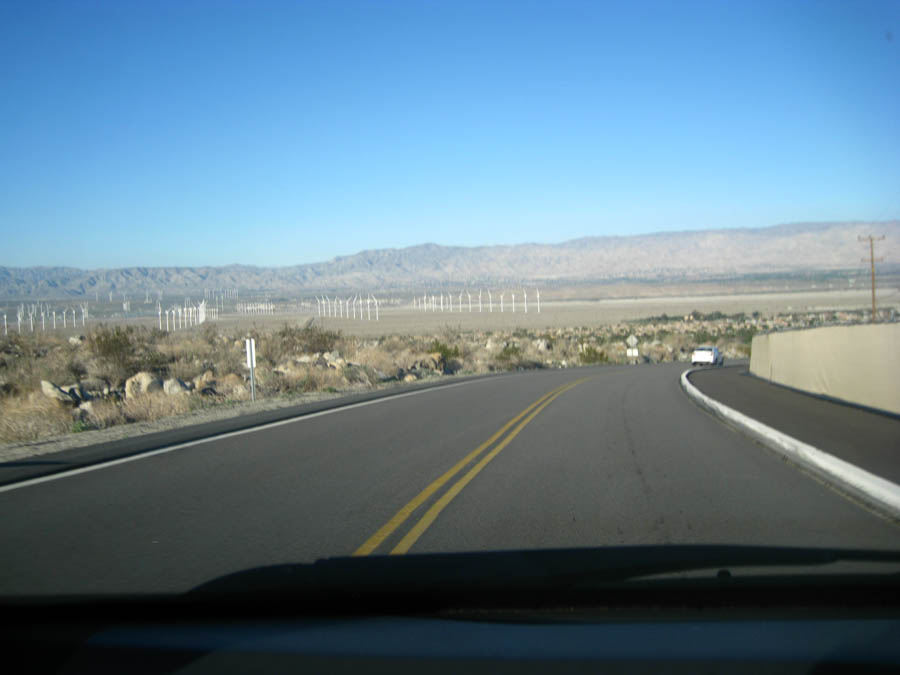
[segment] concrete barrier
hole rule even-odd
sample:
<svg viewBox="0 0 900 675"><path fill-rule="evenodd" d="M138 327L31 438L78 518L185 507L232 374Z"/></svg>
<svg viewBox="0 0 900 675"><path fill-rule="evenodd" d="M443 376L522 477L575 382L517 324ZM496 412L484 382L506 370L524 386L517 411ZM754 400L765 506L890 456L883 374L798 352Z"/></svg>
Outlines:
<svg viewBox="0 0 900 675"><path fill-rule="evenodd" d="M753 338L751 350L750 373L788 387L894 413L900 415L900 323L848 326L836 326L758 335Z"/></svg>

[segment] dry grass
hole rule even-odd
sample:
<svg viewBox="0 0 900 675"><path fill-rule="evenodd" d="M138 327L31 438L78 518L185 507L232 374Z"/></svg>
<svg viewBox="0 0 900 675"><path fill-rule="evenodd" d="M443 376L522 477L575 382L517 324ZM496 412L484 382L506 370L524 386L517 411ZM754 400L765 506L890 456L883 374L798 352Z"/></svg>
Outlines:
<svg viewBox="0 0 900 675"><path fill-rule="evenodd" d="M0 442L34 441L38 439L67 433L73 431L73 419L70 410L38 393L33 393L26 397L8 397L0 399Z"/></svg>
<svg viewBox="0 0 900 675"><path fill-rule="evenodd" d="M143 394L126 400L119 404L119 408L126 422L135 422L152 421L157 419L185 414L195 407L192 398L186 395L176 396L171 396L161 393L153 393L149 394Z"/></svg>
<svg viewBox="0 0 900 675"><path fill-rule="evenodd" d="M437 367L449 372L480 373L510 369L626 361L624 339L639 330L644 351L652 361L682 360L695 343L712 341L733 355L749 352L749 338L711 321L691 332L677 333L671 323L651 321L562 328L514 326L504 329L476 329L448 324L449 317L433 316L434 331L407 335L346 335L314 321L299 323L225 330L222 325L205 324L201 329L166 333L147 327L95 327L82 343L70 344L65 336L48 334L12 335L0 341L0 442L31 440L85 428L102 428L184 414L194 408L251 398L244 365L244 337L257 338L257 395L263 398L321 391L337 392L370 388L386 377L400 377L413 370L418 377L429 377ZM127 400L120 399L123 380L143 369L160 378L176 377L188 383L209 370L215 395L166 396L160 393ZM105 400L94 398L88 412L79 415L40 395L41 379L64 385L101 378L120 390ZM309 356L338 351L348 363L344 368L328 368L298 361L301 355ZM513 314L490 317L484 314L482 321L512 320Z"/></svg>

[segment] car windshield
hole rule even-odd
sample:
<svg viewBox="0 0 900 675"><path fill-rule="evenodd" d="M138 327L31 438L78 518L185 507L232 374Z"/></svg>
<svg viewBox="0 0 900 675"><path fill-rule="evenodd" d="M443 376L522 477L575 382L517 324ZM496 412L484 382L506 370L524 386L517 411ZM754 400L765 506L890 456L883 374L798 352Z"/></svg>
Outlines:
<svg viewBox="0 0 900 675"><path fill-rule="evenodd" d="M439 558L437 572L397 561L422 554L540 552L541 568L576 579L590 565L570 551L588 551L617 582L633 574L687 573L692 566L791 564L795 575L814 574L816 565L872 561L796 552L803 549L897 552L900 547L900 397L900 4L893 0L560 2L440 0L232 1L7 0L0 4L0 513L0 595L180 594L248 570L324 560L361 582L387 564L409 582L454 569ZM489 557L464 562L493 572L513 559Z"/></svg>

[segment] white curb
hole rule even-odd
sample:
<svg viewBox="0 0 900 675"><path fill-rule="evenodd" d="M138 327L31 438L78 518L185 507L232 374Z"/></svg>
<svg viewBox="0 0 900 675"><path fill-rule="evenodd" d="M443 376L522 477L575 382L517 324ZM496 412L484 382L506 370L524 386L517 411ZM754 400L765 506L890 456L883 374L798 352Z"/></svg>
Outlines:
<svg viewBox="0 0 900 675"><path fill-rule="evenodd" d="M701 407L752 437L759 442L843 492L861 501L871 508L894 520L900 520L900 486L783 433L743 414L705 395L689 381L688 377L695 369L688 369L681 374L681 385L687 395Z"/></svg>

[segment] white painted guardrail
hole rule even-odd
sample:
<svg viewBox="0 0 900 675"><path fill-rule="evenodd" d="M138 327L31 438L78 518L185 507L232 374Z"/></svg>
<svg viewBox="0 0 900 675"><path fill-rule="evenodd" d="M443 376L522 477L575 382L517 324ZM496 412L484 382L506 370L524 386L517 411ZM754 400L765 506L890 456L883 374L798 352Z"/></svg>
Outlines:
<svg viewBox="0 0 900 675"><path fill-rule="evenodd" d="M689 376L695 369L688 369L681 374L681 385L687 395L702 408L752 437L756 440L840 491L862 502L874 510L894 520L900 520L900 486L779 431L741 413L705 395L689 381Z"/></svg>

